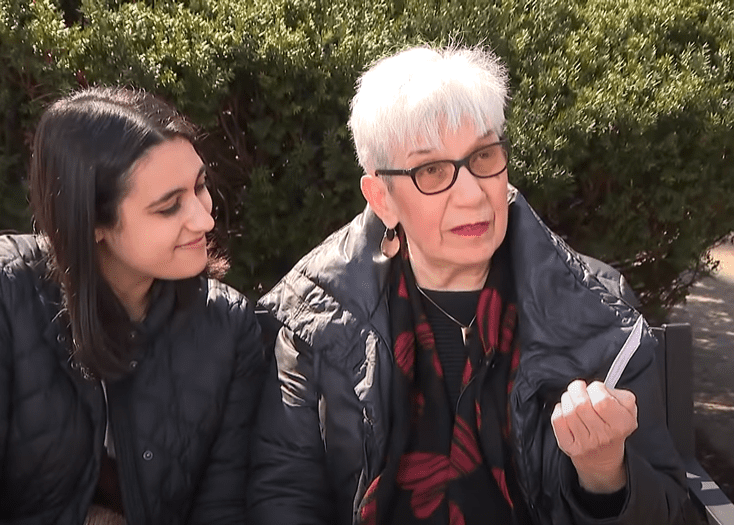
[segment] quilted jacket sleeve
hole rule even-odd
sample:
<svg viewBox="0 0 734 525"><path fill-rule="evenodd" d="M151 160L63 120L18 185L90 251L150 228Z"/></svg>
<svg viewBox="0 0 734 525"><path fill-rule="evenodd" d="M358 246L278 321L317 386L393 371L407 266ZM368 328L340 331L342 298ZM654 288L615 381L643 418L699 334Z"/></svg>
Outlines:
<svg viewBox="0 0 734 525"><path fill-rule="evenodd" d="M333 522L332 507L325 469L325 451L320 431L317 384L313 350L283 327L275 340L275 360L267 379L252 449L252 473L248 499L252 521L256 524L288 525L313 525Z"/></svg>
<svg viewBox="0 0 734 525"><path fill-rule="evenodd" d="M192 524L245 524L245 505L246 477L248 469L250 439L263 382L267 369L267 364L260 335L260 330L251 307L243 301L232 308L232 314L240 316L239 332L236 360L220 430L211 448L208 465L201 482L187 523Z"/></svg>

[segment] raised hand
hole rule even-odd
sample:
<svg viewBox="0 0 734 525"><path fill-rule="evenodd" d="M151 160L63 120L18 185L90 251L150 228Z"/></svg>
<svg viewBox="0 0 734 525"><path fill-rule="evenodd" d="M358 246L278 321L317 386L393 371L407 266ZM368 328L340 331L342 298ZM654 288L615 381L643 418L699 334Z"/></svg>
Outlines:
<svg viewBox="0 0 734 525"><path fill-rule="evenodd" d="M563 393L551 416L551 422L557 442L561 450L569 456L576 469L581 487L590 492L599 493L613 493L624 487L626 483L626 472L624 460L626 438L637 428L637 408L635 395L627 390L607 388L602 382L595 381L588 385L583 380L576 380L569 384L567 391Z"/></svg>

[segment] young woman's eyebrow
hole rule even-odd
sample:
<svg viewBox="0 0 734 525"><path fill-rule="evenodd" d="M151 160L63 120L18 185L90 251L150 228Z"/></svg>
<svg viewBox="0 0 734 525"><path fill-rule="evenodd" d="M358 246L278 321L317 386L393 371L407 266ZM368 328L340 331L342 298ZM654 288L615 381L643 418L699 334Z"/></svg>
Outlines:
<svg viewBox="0 0 734 525"><path fill-rule="evenodd" d="M185 192L186 188L179 187L172 190L164 194L164 195L147 206L147 209L150 209L162 204L174 197ZM197 174L196 178L197 182L202 176L206 174L206 166L202 164Z"/></svg>

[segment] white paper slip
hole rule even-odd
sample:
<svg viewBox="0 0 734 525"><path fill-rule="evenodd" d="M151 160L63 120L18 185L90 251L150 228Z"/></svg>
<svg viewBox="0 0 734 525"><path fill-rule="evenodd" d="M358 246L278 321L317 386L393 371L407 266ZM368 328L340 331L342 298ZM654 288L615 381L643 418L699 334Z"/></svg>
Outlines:
<svg viewBox="0 0 734 525"><path fill-rule="evenodd" d="M604 383L607 388L615 388L619 380L629 361L639 346L640 345L643 325L643 318L641 314L635 323L631 332L621 349L615 358L605 378Z"/></svg>

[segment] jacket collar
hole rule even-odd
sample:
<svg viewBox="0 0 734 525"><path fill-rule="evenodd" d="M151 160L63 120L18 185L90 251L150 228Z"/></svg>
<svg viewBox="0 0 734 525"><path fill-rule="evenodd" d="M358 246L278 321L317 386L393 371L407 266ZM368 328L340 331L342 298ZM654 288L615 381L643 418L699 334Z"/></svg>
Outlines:
<svg viewBox="0 0 734 525"><path fill-rule="evenodd" d="M517 193L511 208L508 223L519 316L518 325L522 354L519 376L524 380L516 385L516 393L524 400L541 387L548 396L563 391L572 378L589 377L590 372L602 378L616 351L621 347L629 331L621 327L631 328L637 314L627 299L620 297L620 291L610 289L607 283L615 279L600 280L599 273L616 277L617 283L624 283L620 274L605 264L577 253L545 225L521 194Z"/></svg>
<svg viewBox="0 0 734 525"><path fill-rule="evenodd" d="M610 290L608 282L622 280L618 273L608 266L578 254L546 226L517 190L510 185L508 193L509 209L508 231L519 315L518 326L522 349L520 381L516 384L516 393L525 400L541 387L550 391L563 391L571 378L588 376L590 371L597 371L601 377L623 342L637 315L627 299L620 298L619 290ZM390 261L381 255L379 247L385 226L368 206L352 222L333 234L300 261L259 303L309 345L343 349L351 347L365 321L369 322L389 345L390 340L385 291L387 284ZM331 330L332 338L323 339L323 330L331 324L341 325L344 330ZM603 283L598 276L600 269L607 275Z"/></svg>
<svg viewBox="0 0 734 525"><path fill-rule="evenodd" d="M260 299L259 304L270 312L277 320L296 333L307 343L315 346L314 336L330 323L340 324L345 328L335 337L344 337L346 343L354 340L355 331L361 330L365 321L370 322L383 338L389 342L389 331L387 315L377 314L382 310L386 310L386 297L390 260L381 254L379 246L386 227L370 208L366 209L345 226L331 235L316 248L297 263L289 273L269 292Z"/></svg>
<svg viewBox="0 0 734 525"><path fill-rule="evenodd" d="M259 305L268 310L276 319L308 342L324 323L337 316L345 316L343 321L350 320L354 317L371 321L383 340L390 341L388 321L375 314L386 307L386 289L389 277L390 260L380 253L380 244L385 231L385 226L370 207L366 206L363 212L355 217L351 222L334 233L297 263L286 276L258 301ZM508 193L508 202L513 203L519 192L510 185ZM320 322L312 322L315 315L321 317Z"/></svg>

